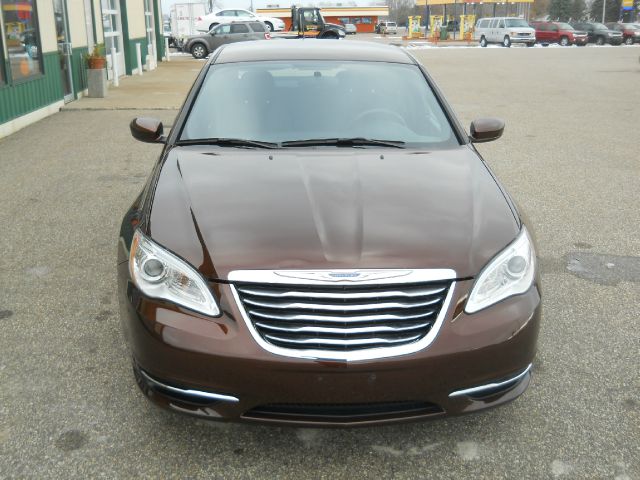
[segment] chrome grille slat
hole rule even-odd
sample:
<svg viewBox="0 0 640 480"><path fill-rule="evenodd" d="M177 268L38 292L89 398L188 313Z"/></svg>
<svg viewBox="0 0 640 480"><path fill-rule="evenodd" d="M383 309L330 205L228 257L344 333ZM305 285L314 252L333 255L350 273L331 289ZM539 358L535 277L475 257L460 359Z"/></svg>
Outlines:
<svg viewBox="0 0 640 480"><path fill-rule="evenodd" d="M415 315L409 314L402 315L386 314L375 315L341 316L320 315L308 314L294 314L266 313L263 311L253 310L249 310L250 316L266 319L281 321L290 321L294 322L303 321L320 322L343 323L375 322L392 321L403 321L418 320L423 318L432 317L437 312L434 310L428 310Z"/></svg>
<svg viewBox="0 0 640 480"><path fill-rule="evenodd" d="M443 292L447 289L444 287L409 291L396 290L376 292L347 292L343 293L331 292L314 292L313 298L330 299L364 299L387 298L399 297L400 298L411 298L427 296L438 294ZM237 290L245 295L251 296L275 298L310 298L309 292L295 291L280 291L269 289L239 288Z"/></svg>
<svg viewBox="0 0 640 480"><path fill-rule="evenodd" d="M278 337L270 334L265 334L265 338L285 343L300 344L326 345L347 346L360 345L375 346L389 344L403 343L413 341L418 339L421 335L415 335L410 337L397 339L383 338L371 338L349 339L317 338L295 339Z"/></svg>
<svg viewBox="0 0 640 480"><path fill-rule="evenodd" d="M340 334L347 335L365 333L372 333L387 332L394 333L414 330L428 327L430 322L413 325L397 326L390 326L386 325L378 326L341 328L337 327L309 326L298 327L294 326L293 327L277 325L272 325L256 321L255 326L265 329L293 333L319 333Z"/></svg>
<svg viewBox="0 0 640 480"><path fill-rule="evenodd" d="M442 322L441 313L446 299L450 299L451 280L414 282L403 284L396 279L388 284L346 281L338 283L334 281L326 282L292 284L290 279L286 282L252 283L245 281L233 286L236 297L255 336L265 345L298 357L297 352L313 352L327 358L342 358L346 355L357 355L364 359L369 351L372 357L381 355L386 350L394 350L401 346L412 345L428 336L432 339L436 332L430 335L431 329Z"/></svg>
<svg viewBox="0 0 640 480"><path fill-rule="evenodd" d="M341 311L360 311L390 309L413 309L433 305L441 301L442 297L437 298L421 302L393 302L366 304L332 304L310 303L302 302L288 303L257 301L245 297L244 302L249 305L266 308L270 308L286 310Z"/></svg>

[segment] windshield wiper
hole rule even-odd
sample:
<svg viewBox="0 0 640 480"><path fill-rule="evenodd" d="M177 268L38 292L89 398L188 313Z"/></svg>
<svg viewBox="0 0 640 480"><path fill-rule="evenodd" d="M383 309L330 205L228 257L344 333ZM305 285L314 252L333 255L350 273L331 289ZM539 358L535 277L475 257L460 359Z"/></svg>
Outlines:
<svg viewBox="0 0 640 480"><path fill-rule="evenodd" d="M271 149L278 148L278 144L276 143L253 140L233 138L204 138L202 139L192 139L180 140L176 142L176 145L216 145L226 147L239 147L260 148Z"/></svg>
<svg viewBox="0 0 640 480"><path fill-rule="evenodd" d="M331 146L347 147L352 146L380 146L396 148L404 148L405 142L393 140L388 140L370 139L362 137L354 137L352 138L332 138L285 141L281 143L281 147L312 146L322 146L326 145Z"/></svg>

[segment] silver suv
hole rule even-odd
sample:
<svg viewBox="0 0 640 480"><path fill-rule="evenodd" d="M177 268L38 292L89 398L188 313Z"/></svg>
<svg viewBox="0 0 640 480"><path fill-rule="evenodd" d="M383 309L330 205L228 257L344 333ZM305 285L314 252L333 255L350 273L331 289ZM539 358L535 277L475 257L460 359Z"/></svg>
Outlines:
<svg viewBox="0 0 640 480"><path fill-rule="evenodd" d="M219 24L206 33L189 37L184 44L183 51L191 53L195 59L203 59L220 46L224 44L245 41L270 39L271 37L267 30L265 24L259 21L242 21L224 24Z"/></svg>
<svg viewBox="0 0 640 480"><path fill-rule="evenodd" d="M506 47L510 47L514 43L523 43L530 47L534 46L536 40L535 31L524 19L512 17L497 17L493 18L484 18L477 21L474 33L474 39L479 42L480 46L485 47L490 43L499 43Z"/></svg>

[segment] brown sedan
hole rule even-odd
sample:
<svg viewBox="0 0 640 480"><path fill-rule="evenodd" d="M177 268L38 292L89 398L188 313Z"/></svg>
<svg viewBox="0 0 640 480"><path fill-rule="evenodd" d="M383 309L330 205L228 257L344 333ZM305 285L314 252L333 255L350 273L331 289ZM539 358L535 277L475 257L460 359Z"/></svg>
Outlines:
<svg viewBox="0 0 640 480"><path fill-rule="evenodd" d="M422 419L481 410L513 400L529 386L542 306L532 236L512 200L483 161L473 144L500 138L505 124L497 118L473 121L470 136L462 128L426 70L405 50L369 42L246 42L220 48L204 66L167 138L159 121L141 117L130 123L134 138L166 145L143 190L124 218L120 235L118 268L122 326L130 346L136 378L143 392L158 405L204 418L306 425L346 426Z"/></svg>

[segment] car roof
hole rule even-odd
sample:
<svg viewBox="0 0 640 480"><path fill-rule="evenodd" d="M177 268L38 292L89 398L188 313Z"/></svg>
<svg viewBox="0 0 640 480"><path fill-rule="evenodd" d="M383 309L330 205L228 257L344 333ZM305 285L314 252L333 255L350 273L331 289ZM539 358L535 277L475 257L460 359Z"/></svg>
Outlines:
<svg viewBox="0 0 640 480"><path fill-rule="evenodd" d="M367 61L412 64L416 62L405 51L397 47L371 42L306 39L281 39L277 40L233 43L224 46L216 57L211 60L214 64L243 62L289 60L327 60L350 61Z"/></svg>

